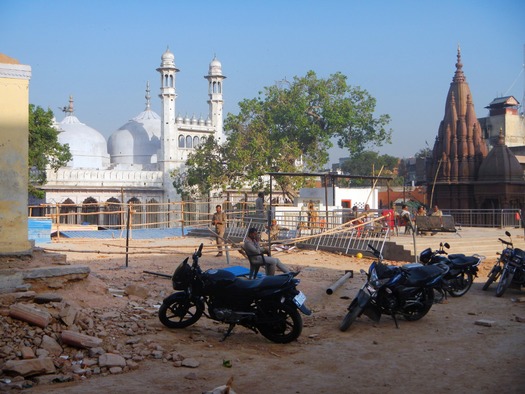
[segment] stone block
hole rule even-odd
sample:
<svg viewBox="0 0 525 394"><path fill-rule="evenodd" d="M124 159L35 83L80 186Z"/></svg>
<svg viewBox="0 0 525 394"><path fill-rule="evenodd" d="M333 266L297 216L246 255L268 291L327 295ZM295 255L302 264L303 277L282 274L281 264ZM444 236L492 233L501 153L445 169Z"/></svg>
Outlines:
<svg viewBox="0 0 525 394"><path fill-rule="evenodd" d="M76 332L68 330L64 330L61 334L61 339L63 343L74 347L83 348L91 348L98 347L102 344L103 340L96 337L90 336Z"/></svg>
<svg viewBox="0 0 525 394"><path fill-rule="evenodd" d="M51 358L37 358L39 359L21 360L7 360L3 368L3 372L13 373L18 375L27 376L55 373L56 369L54 364Z"/></svg>
<svg viewBox="0 0 525 394"><path fill-rule="evenodd" d="M14 304L10 308L9 316L16 319L24 321L42 328L44 328L48 326L52 319L52 318L49 312L41 310L25 304Z"/></svg>

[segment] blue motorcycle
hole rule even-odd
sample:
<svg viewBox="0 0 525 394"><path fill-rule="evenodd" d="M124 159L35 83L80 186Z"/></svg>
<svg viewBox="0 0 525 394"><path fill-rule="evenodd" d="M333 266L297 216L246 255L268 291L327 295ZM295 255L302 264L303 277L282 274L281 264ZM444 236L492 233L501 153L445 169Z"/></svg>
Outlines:
<svg viewBox="0 0 525 394"><path fill-rule="evenodd" d="M499 280L496 290L496 296L501 297L508 287L515 287L519 289L525 285L525 251L518 248L514 248L511 235L507 230L505 234L509 237L510 241L506 241L500 238L498 238L505 246L492 270L488 273L488 278L482 289L486 291L494 281Z"/></svg>
<svg viewBox="0 0 525 394"><path fill-rule="evenodd" d="M361 269L361 273L366 274L367 279L349 306L346 314L340 326L340 331L346 331L356 319L363 314L378 323L382 314L391 315L398 329L397 314L403 317L408 321L415 321L424 317L429 311L434 301L434 287L439 286L444 276L450 270L446 264L436 264L425 266L418 264L400 267L387 265L382 263L382 253L369 244L368 246L372 251L377 260L370 265L368 273Z"/></svg>

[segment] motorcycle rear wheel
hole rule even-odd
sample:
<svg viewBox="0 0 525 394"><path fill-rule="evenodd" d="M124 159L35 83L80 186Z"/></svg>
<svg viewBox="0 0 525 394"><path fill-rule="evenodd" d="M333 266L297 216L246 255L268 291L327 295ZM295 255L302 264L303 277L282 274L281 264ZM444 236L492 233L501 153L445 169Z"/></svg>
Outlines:
<svg viewBox="0 0 525 394"><path fill-rule="evenodd" d="M203 313L203 306L194 302L194 301L190 299L183 293L176 293L171 296L160 306L158 314L160 322L168 328L184 328L193 324L199 320Z"/></svg>
<svg viewBox="0 0 525 394"><path fill-rule="evenodd" d="M501 297L509 286L512 281L514 274L510 273L508 269L504 269L501 275L496 291L496 297Z"/></svg>
<svg viewBox="0 0 525 394"><path fill-rule="evenodd" d="M355 298L351 303L349 307L348 306L348 311L339 327L340 331L344 332L350 327L360 314L363 308L359 307L357 298Z"/></svg>
<svg viewBox="0 0 525 394"><path fill-rule="evenodd" d="M403 317L408 321L416 321L422 318L428 313L432 306L434 298L434 292L433 288L428 288L423 290L422 305L416 308L409 307L408 309L404 309L402 312Z"/></svg>
<svg viewBox="0 0 525 394"><path fill-rule="evenodd" d="M450 281L451 287L449 290L449 294L453 297L458 297L462 296L467 293L472 285L473 281L473 277L472 273L468 272L462 272Z"/></svg>
<svg viewBox="0 0 525 394"><path fill-rule="evenodd" d="M288 304L284 303L266 309L263 317L261 317L262 322L257 325L257 327L261 334L272 342L282 344L291 342L299 337L302 331L303 323L302 319L296 307Z"/></svg>
<svg viewBox="0 0 525 394"><path fill-rule="evenodd" d="M482 290L485 291L487 290L492 283L498 279L500 273L500 269L501 270L499 266L495 266L491 271L485 284L483 285Z"/></svg>

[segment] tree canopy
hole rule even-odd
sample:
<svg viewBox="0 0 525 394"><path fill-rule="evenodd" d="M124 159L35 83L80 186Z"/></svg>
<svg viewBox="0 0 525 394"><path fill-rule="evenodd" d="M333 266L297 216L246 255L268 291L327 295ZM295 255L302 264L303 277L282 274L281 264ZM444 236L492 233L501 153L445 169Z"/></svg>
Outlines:
<svg viewBox="0 0 525 394"><path fill-rule="evenodd" d="M380 176L391 176L396 178L397 174L397 170L399 163L399 158L385 154L381 155L374 151L363 151L355 154L349 159L343 162L341 169L344 173L352 175L366 175L364 176L378 175L383 166L383 170ZM352 184L357 185L367 184L365 182L358 180L352 180ZM369 184L371 181L365 181Z"/></svg>
<svg viewBox="0 0 525 394"><path fill-rule="evenodd" d="M222 146L211 139L188 158L185 172L177 174L174 184L180 192L197 192L203 194L215 189L238 188L248 185L254 190L264 189L263 175L270 172L320 171L328 162L328 149L333 146L331 140L335 139L337 145L353 154L371 146L379 146L390 141L391 131L386 129L390 119L389 115L374 116L376 101L367 91L347 84L347 77L338 72L325 79L320 79L312 70L303 77L294 77L293 81L264 88L257 98L243 100L239 104L240 111L237 115L228 114L224 124L228 139ZM292 195L304 180L297 178L277 177L276 181L284 193Z"/></svg>
<svg viewBox="0 0 525 394"><path fill-rule="evenodd" d="M53 113L49 108L46 112L42 107L29 104L29 150L28 155L29 177L29 193L34 196L39 197L43 197L43 192L37 188L43 185L47 182L46 171L48 167L56 171L61 167L65 166L72 158L68 145L63 145L58 142L58 132L53 126Z"/></svg>

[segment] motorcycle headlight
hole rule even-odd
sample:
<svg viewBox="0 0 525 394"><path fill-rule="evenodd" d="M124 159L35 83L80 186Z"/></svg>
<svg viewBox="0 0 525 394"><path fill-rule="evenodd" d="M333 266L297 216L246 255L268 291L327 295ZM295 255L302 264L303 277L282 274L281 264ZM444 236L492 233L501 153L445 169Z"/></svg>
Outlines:
<svg viewBox="0 0 525 394"><path fill-rule="evenodd" d="M370 275L370 282L377 281L378 279L378 277L376 269L372 269L374 270L371 270Z"/></svg>
<svg viewBox="0 0 525 394"><path fill-rule="evenodd" d="M370 283L374 288L378 289L390 281L390 278L377 279L377 277L375 280L371 280Z"/></svg>

